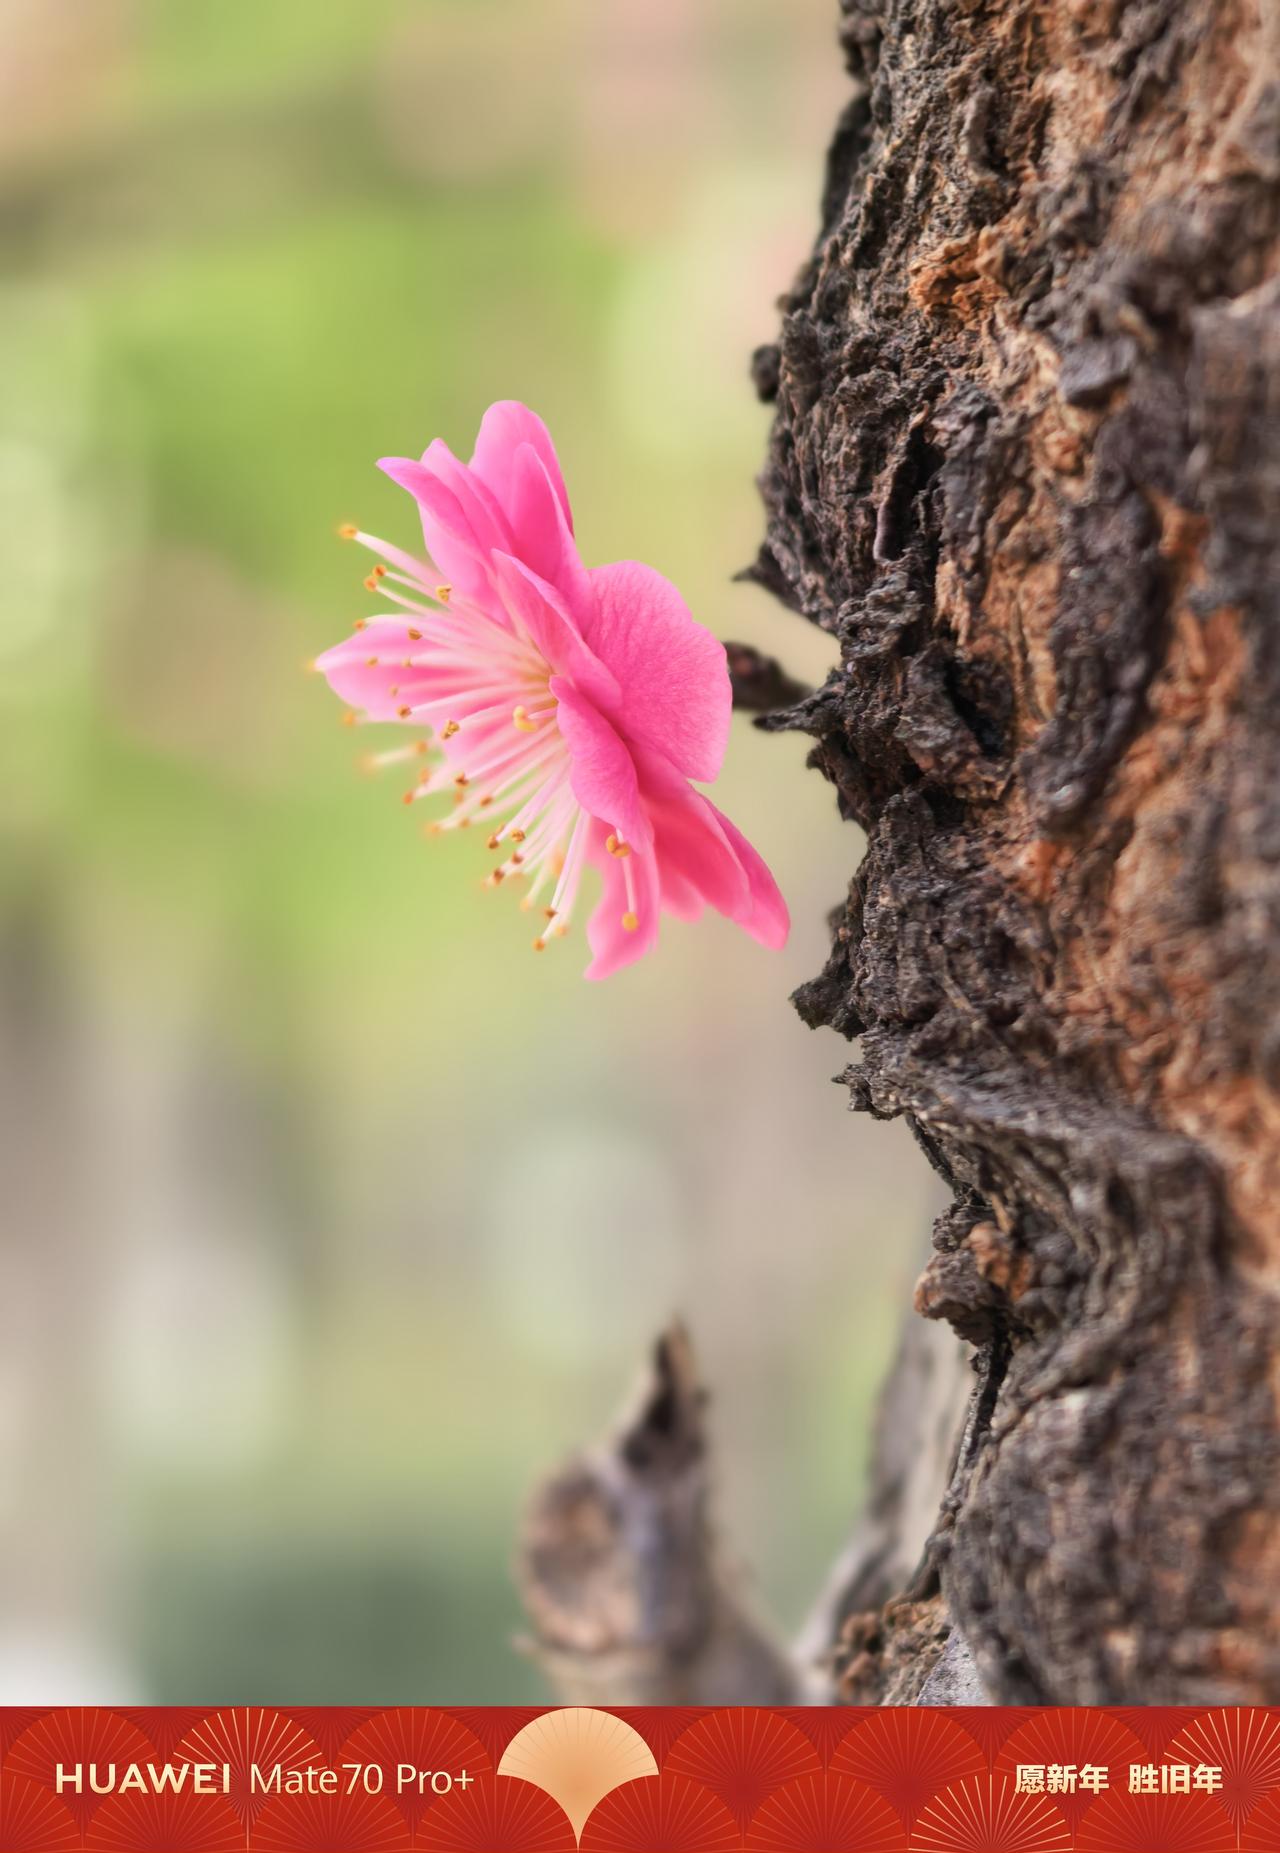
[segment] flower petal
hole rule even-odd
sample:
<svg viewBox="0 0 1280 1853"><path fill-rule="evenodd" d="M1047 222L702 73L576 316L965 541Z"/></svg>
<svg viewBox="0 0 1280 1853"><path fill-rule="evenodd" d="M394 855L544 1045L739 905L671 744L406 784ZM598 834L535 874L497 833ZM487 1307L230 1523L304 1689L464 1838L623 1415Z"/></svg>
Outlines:
<svg viewBox="0 0 1280 1853"><path fill-rule="evenodd" d="M686 776L710 781L718 775L727 743L731 709L731 690L724 646L692 616L677 589L657 571L637 562L620 562L590 571L595 611L582 630L594 653L612 670L622 688L621 721L627 732L659 748Z"/></svg>
<svg viewBox="0 0 1280 1853"><path fill-rule="evenodd" d="M596 658L585 643L557 588L543 579L522 560L498 551L491 562L498 593L509 620L519 629L523 627L550 670L570 676L580 691L597 704L613 708L619 700L619 687L611 672Z"/></svg>
<svg viewBox="0 0 1280 1853"><path fill-rule="evenodd" d="M376 620L322 654L315 664L336 694L351 706L364 710L373 721L401 719L400 709L427 699L435 678L426 667L405 666L405 657L421 647L410 640L407 626L401 619Z"/></svg>
<svg viewBox="0 0 1280 1853"><path fill-rule="evenodd" d="M496 547L510 551L511 537L505 514L487 486L458 460L440 439L429 446L420 463L406 458L383 458L378 464L390 478L414 496L419 505L427 547L438 569L461 597L483 601L490 584L489 556Z"/></svg>
<svg viewBox="0 0 1280 1853"><path fill-rule="evenodd" d="M561 509L570 534L574 533L572 513L554 444L543 421L520 401L501 401L490 406L482 421L470 467L492 492L508 516L519 551L534 563L519 545L521 538L519 511L528 467L519 461L518 452L528 446L542 463L544 474Z"/></svg>
<svg viewBox="0 0 1280 1853"><path fill-rule="evenodd" d="M650 848L654 834L640 798L638 777L634 760L624 741L599 711L562 676L551 677L550 688L558 703L556 723L570 753L570 784L580 806L628 845L633 853Z"/></svg>
<svg viewBox="0 0 1280 1853"><path fill-rule="evenodd" d="M734 824L707 799L698 794L699 799L718 824L738 858L747 880L749 903L747 911L732 916L751 936L768 948L779 949L787 942L790 926L789 909L770 871L760 855Z"/></svg>
<svg viewBox="0 0 1280 1853"><path fill-rule="evenodd" d="M602 874L603 896L587 922L587 939L594 956L584 976L596 982L635 962L657 943L660 915L660 892L656 860L652 853L634 853L628 860L632 886L629 894L622 860L610 854L605 846L607 831L601 823L593 824L588 856ZM623 922L633 909L638 925L630 931Z"/></svg>

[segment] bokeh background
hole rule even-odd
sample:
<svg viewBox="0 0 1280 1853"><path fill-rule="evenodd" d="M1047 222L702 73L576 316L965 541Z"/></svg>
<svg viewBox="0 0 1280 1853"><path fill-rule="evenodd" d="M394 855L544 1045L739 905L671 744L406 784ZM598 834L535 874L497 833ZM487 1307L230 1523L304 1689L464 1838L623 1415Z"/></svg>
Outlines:
<svg viewBox="0 0 1280 1853"><path fill-rule="evenodd" d="M754 640L812 679L827 667L825 640L739 584L762 527L753 479L768 428L746 370L813 235L822 151L844 91L829 0L0 0L0 1161L0 1700L516 1701L542 1688L510 1643L520 1624L507 1570L518 1505L535 1474L607 1423L656 1327L678 1308L691 1320L715 1394L722 1524L762 1601L795 1625L856 1510L871 1396L891 1349L933 1193L905 1133L848 1117L837 1041L808 1034L785 1000L823 961L825 922L858 853L797 738L768 739L737 721L720 799L772 861L797 920L787 952L769 955L722 921L666 929L660 955L602 987L584 985L580 939L536 957L509 895L482 893L479 843L423 842L396 785L361 780L333 698L304 664L366 609L365 559L333 538L340 518L409 541L414 511L372 465L444 434L464 455L488 401L518 395L544 413L559 443L588 560L641 556L668 572L719 635Z"/></svg>

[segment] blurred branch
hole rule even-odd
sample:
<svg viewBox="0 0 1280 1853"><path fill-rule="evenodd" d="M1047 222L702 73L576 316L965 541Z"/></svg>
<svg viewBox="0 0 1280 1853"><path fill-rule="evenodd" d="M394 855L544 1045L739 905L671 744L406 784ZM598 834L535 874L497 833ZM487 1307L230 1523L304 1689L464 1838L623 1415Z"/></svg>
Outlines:
<svg viewBox="0 0 1280 1853"><path fill-rule="evenodd" d="M733 697L733 707L739 711L763 714L795 705L813 692L807 685L791 677L774 658L764 655L749 644L731 642L726 645Z"/></svg>
<svg viewBox="0 0 1280 1853"><path fill-rule="evenodd" d="M947 1328L910 1318L879 1406L868 1496L863 1514L792 1656L785 1653L734 1590L719 1561L708 1516L710 1471L701 1387L688 1334L677 1323L659 1337L636 1398L605 1444L562 1465L534 1492L520 1541L518 1573L523 1598L536 1632L531 1648L563 1702L576 1704L879 1703L939 1702L927 1681L960 1691L965 1645L951 1634L929 1549L935 1518L951 1477L963 1409L973 1382L965 1350ZM963 1689L968 1703L985 1702L975 1675Z"/></svg>
<svg viewBox="0 0 1280 1853"><path fill-rule="evenodd" d="M638 1392L615 1433L600 1446L563 1464L534 1492L520 1538L517 1571L523 1599L536 1634L531 1648L562 1701L573 1704L784 1704L811 1700L802 1672L745 1604L720 1561L708 1516L709 1463L704 1420L705 1399L688 1334L675 1323L658 1340Z"/></svg>

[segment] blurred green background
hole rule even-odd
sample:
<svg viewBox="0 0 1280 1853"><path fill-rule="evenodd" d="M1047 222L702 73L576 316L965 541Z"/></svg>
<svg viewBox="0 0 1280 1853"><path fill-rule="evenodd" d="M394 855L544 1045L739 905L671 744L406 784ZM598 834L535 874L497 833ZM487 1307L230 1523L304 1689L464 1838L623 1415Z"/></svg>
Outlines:
<svg viewBox="0 0 1280 1853"><path fill-rule="evenodd" d="M767 954L723 921L666 928L659 955L601 987L583 984L580 936L536 959L510 895L482 893L479 842L423 842L396 783L361 780L336 702L303 665L366 610L365 560L333 539L340 518L411 542L413 507L372 466L442 434L465 456L488 401L520 396L546 416L559 445L588 561L641 556L671 575L719 635L752 639L815 679L829 661L824 640L730 577L754 554L762 521L752 481L768 429L746 369L813 234L822 149L844 94L829 0L2 0L0 83L0 707L5 775L0 782L0 1143L6 1206L0 1243L0 1700L516 1701L541 1687L510 1641L520 1624L507 1569L519 1502L535 1474L607 1423L656 1327L676 1308L690 1318L714 1392L723 1525L768 1606L796 1624L855 1512L871 1395L892 1344L932 1191L903 1131L851 1121L831 1080L844 1051L805 1032L785 999L823 961L825 924L858 852L796 738L767 739L738 721L718 798L772 862L797 921L786 953Z"/></svg>

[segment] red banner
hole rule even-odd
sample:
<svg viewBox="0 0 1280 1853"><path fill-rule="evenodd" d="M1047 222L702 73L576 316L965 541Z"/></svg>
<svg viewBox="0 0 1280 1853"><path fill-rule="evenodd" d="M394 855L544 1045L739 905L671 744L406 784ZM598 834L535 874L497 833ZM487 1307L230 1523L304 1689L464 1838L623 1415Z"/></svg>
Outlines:
<svg viewBox="0 0 1280 1853"><path fill-rule="evenodd" d="M1141 1853L1280 1853L1280 1711L1257 1709L853 1709L319 1708L0 1709L0 1853L252 1853L398 1853L734 1853Z"/></svg>

